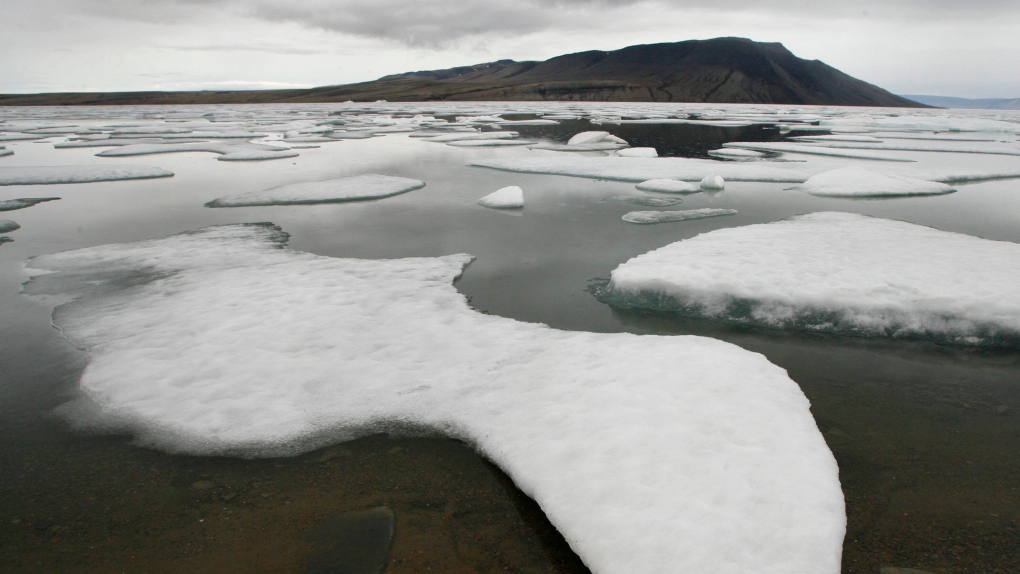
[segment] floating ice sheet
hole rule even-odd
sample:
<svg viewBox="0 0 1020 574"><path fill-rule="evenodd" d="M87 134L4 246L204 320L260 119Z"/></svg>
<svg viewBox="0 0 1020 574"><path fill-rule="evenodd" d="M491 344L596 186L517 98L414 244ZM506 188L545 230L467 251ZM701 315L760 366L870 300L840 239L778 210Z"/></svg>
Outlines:
<svg viewBox="0 0 1020 574"><path fill-rule="evenodd" d="M14 154L14 151L0 147L0 157L9 156Z"/></svg>
<svg viewBox="0 0 1020 574"><path fill-rule="evenodd" d="M700 209L673 211L636 211L625 214L622 218L625 222L640 224L652 224L682 221L737 214L737 210L729 209L702 208Z"/></svg>
<svg viewBox="0 0 1020 574"><path fill-rule="evenodd" d="M968 132L1002 132L1015 133L1020 132L1020 123L1009 122L989 119L942 116L906 116L875 118L838 118L824 119L819 122L822 127L861 126L874 129L909 130Z"/></svg>
<svg viewBox="0 0 1020 574"><path fill-rule="evenodd" d="M332 203L380 199L408 192L425 186L425 182L407 178L373 174L367 174L322 181L291 184L265 190L222 197L206 203L206 207L233 207Z"/></svg>
<svg viewBox="0 0 1020 574"><path fill-rule="evenodd" d="M518 136L518 132L510 131L487 131L483 132L460 132L447 134L425 138L424 141L435 142L448 142L470 140L482 140L505 139L514 138Z"/></svg>
<svg viewBox="0 0 1020 574"><path fill-rule="evenodd" d="M943 183L893 175L882 175L859 167L846 167L824 172L811 177L804 183L791 189L805 192L812 195L836 197L884 197L949 194L957 190Z"/></svg>
<svg viewBox="0 0 1020 574"><path fill-rule="evenodd" d="M702 191L700 187L689 182L673 179L652 179L636 184L638 190L663 193L673 193L682 194L697 193Z"/></svg>
<svg viewBox="0 0 1020 574"><path fill-rule="evenodd" d="M338 259L281 249L286 235L269 225L216 227L159 240L91 248L32 259L30 267L57 272L36 276L25 287L26 293L79 292L85 296L56 310L53 320L90 360L79 382L81 400L63 411L79 422L134 433L139 443L178 452L264 456L295 454L331 442L389 428L388 423L435 429L469 442L501 468L535 501L594 573L675 572L837 574L846 519L836 465L815 424L800 388L763 356L720 341L698 337L567 332L477 312L451 284L471 258L465 255L401 260Z"/></svg>
<svg viewBox="0 0 1020 574"><path fill-rule="evenodd" d="M47 197L45 198L22 198L7 200L0 200L0 211L11 211L25 208L33 206L39 203L62 199L58 197Z"/></svg>
<svg viewBox="0 0 1020 574"><path fill-rule="evenodd" d="M871 160L901 162L914 162L912 159L884 154L837 149L830 147L784 142L770 142L766 143L752 142L732 142L723 144L723 148L732 148L771 152L790 153Z"/></svg>
<svg viewBox="0 0 1020 574"><path fill-rule="evenodd" d="M247 143L210 142L206 143L139 144L128 145L106 150L95 155L103 157L116 157L167 153L190 152L209 152L219 154L218 161L254 161L298 157L298 153L281 147Z"/></svg>
<svg viewBox="0 0 1020 574"><path fill-rule="evenodd" d="M0 219L0 233L8 233L20 229L21 226L15 222L11 220L4 219Z"/></svg>
<svg viewBox="0 0 1020 574"><path fill-rule="evenodd" d="M478 200L479 204L486 207L500 209L515 209L524 207L524 198L522 189L517 186L509 186L500 189Z"/></svg>
<svg viewBox="0 0 1020 574"><path fill-rule="evenodd" d="M955 343L1020 347L1020 245L947 232L903 222L846 213L821 212L777 222L714 231L655 250L624 263L613 271L610 287L602 299L614 305L677 312L685 315L782 328L803 329L869 336L920 337Z"/></svg>
<svg viewBox="0 0 1020 574"><path fill-rule="evenodd" d="M0 166L0 185L26 185L49 184L82 183L122 180L170 177L174 175L173 172L156 167L133 165L77 165L73 166Z"/></svg>
<svg viewBox="0 0 1020 574"><path fill-rule="evenodd" d="M622 149L616 152L616 155L620 157L635 157L654 158L659 156L655 147L638 147L636 148L632 148Z"/></svg>
<svg viewBox="0 0 1020 574"><path fill-rule="evenodd" d="M741 160L753 160L763 158L766 154L760 151L745 149L735 149L726 148L722 149L710 150L707 153L712 156L726 159Z"/></svg>
<svg viewBox="0 0 1020 574"><path fill-rule="evenodd" d="M515 139L472 139L470 140L460 140L447 142L447 145L458 147L493 147L512 146L531 145L536 143L535 141Z"/></svg>

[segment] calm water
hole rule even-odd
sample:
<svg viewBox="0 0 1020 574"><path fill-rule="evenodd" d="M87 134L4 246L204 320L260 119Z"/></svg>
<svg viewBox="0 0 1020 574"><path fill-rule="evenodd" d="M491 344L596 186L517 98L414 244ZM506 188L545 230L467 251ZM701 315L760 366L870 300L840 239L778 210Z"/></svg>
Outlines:
<svg viewBox="0 0 1020 574"><path fill-rule="evenodd" d="M843 571L878 573L880 566L912 567L937 572L1020 572L1020 486L1020 352L949 347L914 341L843 338L733 327L648 313L621 312L599 303L587 289L632 256L714 229L778 220L800 213L836 210L893 218L997 240L1020 242L1020 180L1001 180L968 185L947 196L876 201L819 198L784 190L784 184L730 183L724 193L687 195L676 209L737 208L737 216L650 226L624 224L619 217L638 208L617 198L640 194L628 183L508 173L467 166L475 159L546 154L521 148L456 148L393 134L367 140L325 143L292 159L250 163L217 162L211 153L175 154L108 159L93 157L101 148L53 150L52 143L6 142L16 152L0 165L135 163L160 166L176 173L169 179L73 185L0 187L0 198L58 196L64 199L1 215L23 226L0 251L0 563L11 572L274 572L299 571L314 551L300 536L313 525L341 512L388 505L398 516L389 572L584 572L583 566L532 503L504 475L462 445L439 437L398 438L372 437L294 458L256 461L173 456L130 446L128 437L96 437L69 431L50 411L71 396L86 358L49 326L50 306L19 295L25 258L80 247L158 237L215 224L272 220L292 235L290 248L335 257L384 258L471 253L477 257L456 285L479 311L564 329L713 336L763 354L790 373L812 402L812 411L839 464L849 520ZM222 195L361 173L380 173L422 179L427 188L380 201L337 205L211 209L201 205ZM702 157L725 141L767 141L783 139L774 127L630 126L607 127L636 145L656 146L662 154ZM476 206L477 198L506 185L521 185L528 197L522 216ZM921 162L979 167L1015 167L1020 157L912 153ZM592 126L586 121L566 121L559 126L511 127L524 137L562 141ZM854 160L809 159L846 166Z"/></svg>

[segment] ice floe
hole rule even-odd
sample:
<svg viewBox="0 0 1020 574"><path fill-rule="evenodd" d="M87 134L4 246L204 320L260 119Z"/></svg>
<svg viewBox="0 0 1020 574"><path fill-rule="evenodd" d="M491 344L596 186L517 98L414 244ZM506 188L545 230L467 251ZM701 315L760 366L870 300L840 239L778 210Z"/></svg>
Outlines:
<svg viewBox="0 0 1020 574"><path fill-rule="evenodd" d="M6 236L0 236L0 244L8 243L13 241L14 240Z"/></svg>
<svg viewBox="0 0 1020 574"><path fill-rule="evenodd" d="M626 147L626 145L612 142L597 142L589 144L567 144L545 143L529 146L529 149L574 152L603 151L614 151Z"/></svg>
<svg viewBox="0 0 1020 574"><path fill-rule="evenodd" d="M522 189L517 186L509 186L500 189L478 200L479 204L486 207L500 209L512 209L524 207L524 198Z"/></svg>
<svg viewBox="0 0 1020 574"><path fill-rule="evenodd" d="M95 155L103 157L116 157L168 153L191 152L209 152L219 154L218 161L254 161L298 157L298 153L282 147L248 143L216 142L204 143L141 144L126 145L101 152Z"/></svg>
<svg viewBox="0 0 1020 574"><path fill-rule="evenodd" d="M71 166L0 166L0 185L27 185L50 184L85 183L107 181L172 177L174 172L156 167L135 165L75 165Z"/></svg>
<svg viewBox="0 0 1020 574"><path fill-rule="evenodd" d="M942 183L900 176L878 174L863 168L855 167L845 167L824 172L811 177L804 183L791 189L805 192L812 195L836 197L881 197L948 194L957 190Z"/></svg>
<svg viewBox="0 0 1020 574"><path fill-rule="evenodd" d="M474 311L452 284L470 260L468 255L392 260L337 259L282 249L286 235L267 224L217 227L139 243L97 247L34 258L29 267L56 272L35 276L24 288L30 294L71 291L85 295L55 311L53 320L89 360L79 382L80 399L62 411L80 424L131 432L140 444L186 453L273 456L293 454L338 440L394 428L430 428L467 441L505 471L541 508L591 570L606 574L673 571L733 574L755 572L838 574L846 519L836 464L809 411L809 403L796 383L763 356L721 341L699 337L567 332Z"/></svg>
<svg viewBox="0 0 1020 574"><path fill-rule="evenodd" d="M639 147L635 148L630 148L618 150L615 154L620 157L634 157L653 158L658 157L657 150L653 147Z"/></svg>
<svg viewBox="0 0 1020 574"><path fill-rule="evenodd" d="M4 219L0 219L0 233L8 233L20 229L20 225L15 222L11 220Z"/></svg>
<svg viewBox="0 0 1020 574"><path fill-rule="evenodd" d="M916 160L902 157L868 152L850 151L817 145L812 145L784 142L770 142L766 143L752 142L731 142L722 144L724 148L734 148L758 151L788 153L873 160L881 161L912 162Z"/></svg>
<svg viewBox="0 0 1020 574"><path fill-rule="evenodd" d="M699 186L688 182L674 179L652 179L638 183L635 187L640 190L653 192L682 194L697 193L703 190Z"/></svg>
<svg viewBox="0 0 1020 574"><path fill-rule="evenodd" d="M44 139L49 136L38 134L12 133L0 133L0 141L22 141L39 140Z"/></svg>
<svg viewBox="0 0 1020 574"><path fill-rule="evenodd" d="M0 147L0 157L9 156L14 154L14 151L12 150L7 149L1 146Z"/></svg>
<svg viewBox="0 0 1020 574"><path fill-rule="evenodd" d="M617 196L612 198L612 200L650 207L665 207L679 204L684 201L679 198L653 197L637 196Z"/></svg>
<svg viewBox="0 0 1020 574"><path fill-rule="evenodd" d="M44 198L20 198L8 200L0 200L0 211L10 211L17 210L33 206L39 203L62 199L58 197L46 197Z"/></svg>
<svg viewBox="0 0 1020 574"><path fill-rule="evenodd" d="M208 207L233 207L333 203L379 199L401 194L424 187L425 183L421 181L407 178L374 174L360 175L321 181L290 184L264 190L221 197L205 204Z"/></svg>
<svg viewBox="0 0 1020 574"><path fill-rule="evenodd" d="M626 140L617 137L605 131L586 131L574 135L568 140L567 145L575 146L588 145L599 143L604 143L627 144Z"/></svg>
<svg viewBox="0 0 1020 574"><path fill-rule="evenodd" d="M458 147L495 147L512 146L531 145L537 143L531 140L509 139L470 139L466 140L449 141L447 145Z"/></svg>
<svg viewBox="0 0 1020 574"><path fill-rule="evenodd" d="M824 331L869 336L920 337L955 343L1020 346L1020 244L983 239L903 222L848 213L820 212L778 222L712 231L636 257L614 269L605 300L617 306L647 308L715 319L776 327Z"/></svg>
<svg viewBox="0 0 1020 574"><path fill-rule="evenodd" d="M484 132L458 132L425 138L424 141L435 142L448 142L470 140L487 140L516 138L519 132L511 131L486 131Z"/></svg>
<svg viewBox="0 0 1020 574"><path fill-rule="evenodd" d="M699 188L703 191L719 191L725 189L725 182L724 178L716 174L711 174L704 177L699 184Z"/></svg>
<svg viewBox="0 0 1020 574"><path fill-rule="evenodd" d="M700 209L673 211L638 211L630 212L622 216L622 220L626 222L640 224L652 224L682 221L737 214L737 210L729 209L702 208Z"/></svg>
<svg viewBox="0 0 1020 574"><path fill-rule="evenodd" d="M711 156L734 160L755 160L765 157L765 153L758 151L743 149L738 149L722 148L724 149L709 150L707 153Z"/></svg>
<svg viewBox="0 0 1020 574"><path fill-rule="evenodd" d="M1015 133L1020 132L1020 123L980 118L953 117L945 116L906 116L874 118L836 118L822 119L818 124L823 127L860 126L875 129L966 132L1002 132Z"/></svg>

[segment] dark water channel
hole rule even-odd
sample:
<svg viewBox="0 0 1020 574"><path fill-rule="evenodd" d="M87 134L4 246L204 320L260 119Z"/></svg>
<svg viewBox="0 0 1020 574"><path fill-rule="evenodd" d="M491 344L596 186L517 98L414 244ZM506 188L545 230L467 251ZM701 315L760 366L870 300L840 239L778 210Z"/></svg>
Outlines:
<svg viewBox="0 0 1020 574"><path fill-rule="evenodd" d="M972 185L948 196L875 202L823 199L788 192L776 184L731 184L722 194L686 196L680 208L718 207L739 209L737 217L638 227L619 221L632 206L615 198L636 194L631 184L499 172L466 166L473 159L543 153L519 149L460 149L394 136L324 145L291 160L227 166L206 154L178 154L117 160L171 168L174 179L73 186L0 188L0 199L56 195L65 199L3 214L23 225L0 250L0 572L301 572L319 552L307 532L344 513L387 506L395 523L388 573L587 572L533 502L501 472L461 443L440 437L369 437L292 458L260 460L180 456L134 447L128 437L96 436L68 429L51 411L72 395L86 358L49 326L50 303L23 298L18 292L25 258L72 248L157 237L214 224L271 220L292 234L291 248L330 256L382 258L470 253L477 257L457 285L478 310L564 329L713 336L763 354L790 373L811 401L813 413L839 464L849 520L843 572L878 574L882 566L916 568L935 573L1020 572L1020 351L948 347L920 341L842 338L735 327L656 314L614 310L598 302L586 288L631 256L713 229L770 221L812 211L841 210L884 216L995 239L1020 241L1013 213L1020 207L1020 182L998 181ZM202 203L228 193L368 172L420 178L426 189L381 201L358 204L209 210ZM661 154L702 157L725 141L782 139L774 129L673 126L603 126L637 146L655 146ZM96 150L54 150L47 144L15 143L7 165L90 163ZM523 217L479 208L477 198L505 185L521 185L528 195ZM513 126L524 137L564 142L574 132L600 127L579 121L553 126ZM988 158L966 158L978 166Z"/></svg>

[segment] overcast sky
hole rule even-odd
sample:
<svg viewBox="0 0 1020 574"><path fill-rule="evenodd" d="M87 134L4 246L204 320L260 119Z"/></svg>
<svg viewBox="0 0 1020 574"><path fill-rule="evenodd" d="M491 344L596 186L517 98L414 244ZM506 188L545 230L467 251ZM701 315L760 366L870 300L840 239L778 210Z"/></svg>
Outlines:
<svg viewBox="0 0 1020 574"><path fill-rule="evenodd" d="M351 83L405 71L443 68L502 59L540 60L561 54L594 49L611 50L637 44L732 36L782 43L799 57L819 60L896 93L978 97L1020 97L1020 0L617 0L0 0L0 93L88 91L228 89L307 87Z"/></svg>

